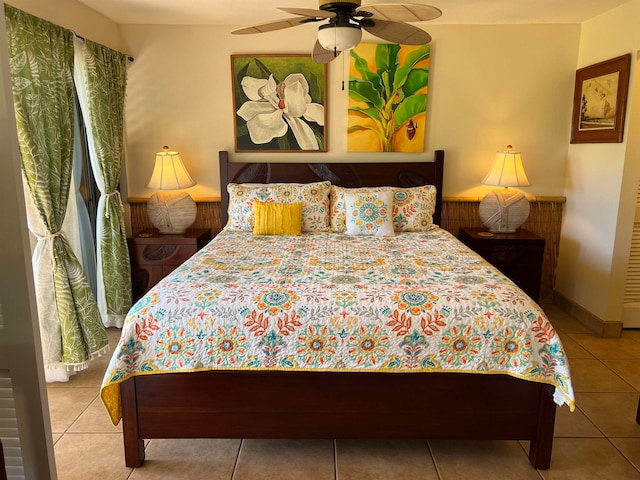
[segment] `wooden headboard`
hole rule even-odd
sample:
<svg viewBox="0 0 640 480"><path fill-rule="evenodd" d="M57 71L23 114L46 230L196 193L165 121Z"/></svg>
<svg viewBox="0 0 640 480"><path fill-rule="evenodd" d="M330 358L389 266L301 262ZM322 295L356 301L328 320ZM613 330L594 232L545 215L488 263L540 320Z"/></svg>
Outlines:
<svg viewBox="0 0 640 480"><path fill-rule="evenodd" d="M284 182L307 183L328 180L335 185L345 187L362 187L385 186L413 187L424 185L433 185L437 187L436 207L433 218L435 224L439 225L441 221L442 193L444 161L444 151L438 149L434 154L434 160L421 162L365 163L254 163L229 161L229 151L219 151L221 194L221 226L227 225L229 199L227 188L228 183L269 183Z"/></svg>

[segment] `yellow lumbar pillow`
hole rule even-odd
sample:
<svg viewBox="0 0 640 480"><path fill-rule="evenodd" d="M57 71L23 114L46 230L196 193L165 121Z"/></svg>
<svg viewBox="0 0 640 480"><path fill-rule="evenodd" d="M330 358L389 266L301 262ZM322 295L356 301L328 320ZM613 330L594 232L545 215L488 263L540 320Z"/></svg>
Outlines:
<svg viewBox="0 0 640 480"><path fill-rule="evenodd" d="M299 235L301 232L302 202L288 203L290 204L281 203L253 201L253 210L254 223L253 232L254 235Z"/></svg>

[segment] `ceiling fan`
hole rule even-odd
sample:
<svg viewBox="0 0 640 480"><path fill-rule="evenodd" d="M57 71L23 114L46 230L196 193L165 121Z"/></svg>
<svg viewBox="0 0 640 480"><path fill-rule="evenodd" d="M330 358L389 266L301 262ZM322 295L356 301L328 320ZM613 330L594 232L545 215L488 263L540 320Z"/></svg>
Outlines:
<svg viewBox="0 0 640 480"><path fill-rule="evenodd" d="M394 43L414 45L428 44L432 38L426 31L405 22L429 21L443 15L438 8L428 5L409 3L392 3L361 6L361 0L337 1L319 0L319 10L302 8L278 8L278 10L297 16L244 27L231 31L232 34L248 34L263 33L292 27L308 23L327 21L327 23L320 25L318 31L318 38L312 50L312 58L318 63L329 63L343 51L357 46L361 39L363 29L375 36Z"/></svg>

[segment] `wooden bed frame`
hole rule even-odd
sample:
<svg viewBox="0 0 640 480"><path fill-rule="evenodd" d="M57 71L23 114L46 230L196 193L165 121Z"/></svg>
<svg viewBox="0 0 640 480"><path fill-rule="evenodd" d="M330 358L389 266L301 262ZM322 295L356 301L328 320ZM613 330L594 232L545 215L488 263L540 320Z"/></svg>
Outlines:
<svg viewBox="0 0 640 480"><path fill-rule="evenodd" d="M183 373L137 376L123 382L120 387L122 404L125 459L127 467L140 467L145 457L143 439L162 438L329 438L530 440L529 460L534 467L546 470L550 465L556 407L553 399L554 387L502 375L486 375L455 373L399 373L210 371L197 373ZM434 162L370 164L230 163L227 152L220 152L220 161L223 225L227 224L227 199L226 185L230 182L308 182L326 178L341 186L371 186L380 185L413 186L434 183L438 188L438 205L434 223L439 223L444 152L436 150Z"/></svg>

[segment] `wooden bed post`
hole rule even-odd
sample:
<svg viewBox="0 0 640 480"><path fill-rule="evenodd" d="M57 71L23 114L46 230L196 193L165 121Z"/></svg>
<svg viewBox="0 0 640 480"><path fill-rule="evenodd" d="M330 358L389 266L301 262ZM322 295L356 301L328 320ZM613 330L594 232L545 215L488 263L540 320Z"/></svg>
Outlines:
<svg viewBox="0 0 640 480"><path fill-rule="evenodd" d="M443 185L444 164L444 150L436 150L434 153L434 174L435 176L434 181L434 185L441 186ZM441 225L441 219L442 201L443 193L441 187L436 189L436 203L437 207L434 213L433 218L433 223L437 225Z"/></svg>
<svg viewBox="0 0 640 480"><path fill-rule="evenodd" d="M554 387L550 385L544 385L540 390L540 405L537 422L536 437L531 440L529 455L530 462L537 469L550 469L552 450L556 410L556 406L553 400Z"/></svg>
<svg viewBox="0 0 640 480"><path fill-rule="evenodd" d="M137 417L138 419L135 377L133 377L120 384L120 390L124 439L125 461L126 466L132 468L141 466L145 459L144 440L140 438Z"/></svg>
<svg viewBox="0 0 640 480"><path fill-rule="evenodd" d="M220 194L221 198L220 217L221 215L221 229L226 226L228 219L228 215L229 195L226 187L228 182L229 175L228 166L229 160L227 151L219 151L220 182L221 190Z"/></svg>

